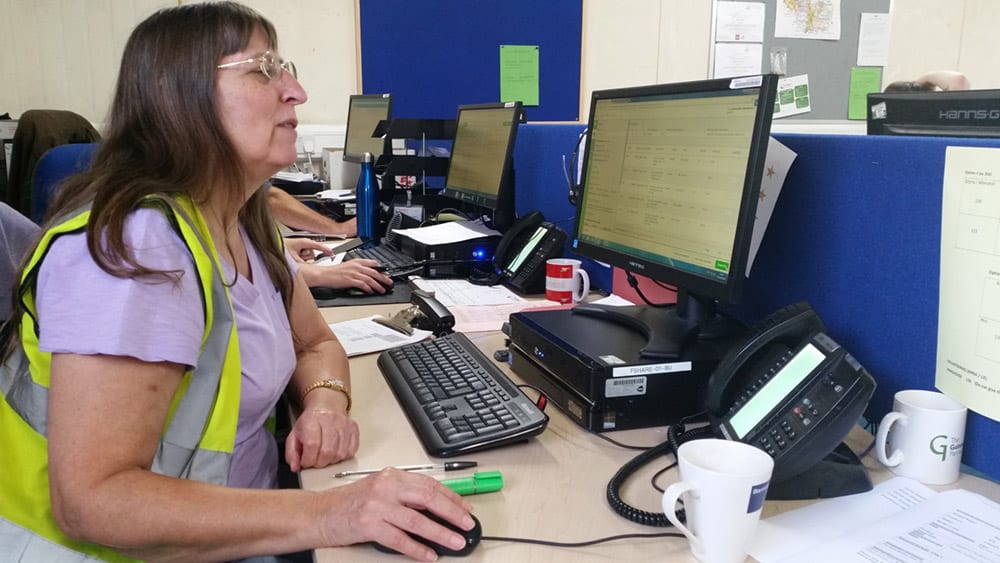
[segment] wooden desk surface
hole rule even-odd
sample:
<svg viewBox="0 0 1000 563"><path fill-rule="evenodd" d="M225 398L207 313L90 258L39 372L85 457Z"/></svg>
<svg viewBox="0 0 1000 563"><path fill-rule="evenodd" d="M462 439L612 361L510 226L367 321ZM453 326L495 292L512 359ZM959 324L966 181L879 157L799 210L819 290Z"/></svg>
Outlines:
<svg viewBox="0 0 1000 563"><path fill-rule="evenodd" d="M486 536L528 538L576 543L619 534L673 532L673 528L656 528L635 524L616 514L605 499L606 483L623 464L641 452L618 447L581 428L551 403L545 412L551 417L546 431L527 442L461 457L479 462L478 471L501 470L505 487L499 492L468 496ZM325 489L350 482L332 477L337 471L443 461L429 456L423 449L377 367L375 353L350 359L354 405L352 413L361 430L361 446L355 458L327 468L302 471L301 482L305 489ZM486 540L464 561L572 562L639 561L666 560L682 563L696 563L683 537L621 540L582 548L562 548ZM674 461L666 456L661 462L652 462L631 477L622 491L623 500L645 511L660 511L660 495L649 482L654 473ZM316 561L398 562L409 559L381 553L367 545L316 551ZM614 440L627 444L650 447L666 440L666 428L658 427L609 433ZM398 311L404 304L322 309L329 322ZM956 485L1000 500L1000 485L964 474ZM468 336L492 357L492 352L503 347L504 339L501 333L473 333ZM813 501L767 501L762 512L764 518L805 505ZM858 426L846 440L857 453L864 450L873 438ZM893 476L870 455L863 459L875 483ZM673 468L657 479L661 489L678 478ZM447 477L470 476L474 470L450 472ZM517 382L521 380L505 365L504 369Z"/></svg>

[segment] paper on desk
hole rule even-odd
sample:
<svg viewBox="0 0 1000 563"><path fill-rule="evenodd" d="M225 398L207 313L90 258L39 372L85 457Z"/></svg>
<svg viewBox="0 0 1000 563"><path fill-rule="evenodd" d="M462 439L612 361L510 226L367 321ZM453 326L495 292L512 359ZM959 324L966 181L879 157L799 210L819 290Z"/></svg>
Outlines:
<svg viewBox="0 0 1000 563"><path fill-rule="evenodd" d="M936 560L950 563L1000 561L1000 529L993 522L1000 522L1000 506L979 495L960 490L938 493L912 479L897 477L876 486L871 492L826 500L761 521L749 553L761 563L799 563L803 561L839 563L897 563ZM961 534L953 533L956 528L961 528Z"/></svg>
<svg viewBox="0 0 1000 563"><path fill-rule="evenodd" d="M429 337L433 333L424 330L414 329L413 335L408 336L374 321L379 315L330 324L329 326L343 346L349 357L380 351L423 340Z"/></svg>
<svg viewBox="0 0 1000 563"><path fill-rule="evenodd" d="M454 306L449 308L455 316L455 330L461 332L484 332L501 330L503 323L508 321L511 314L527 310L571 309L573 304L562 304L547 300L535 301L522 300L516 303L500 304L487 306L473 305L466 305Z"/></svg>
<svg viewBox="0 0 1000 563"><path fill-rule="evenodd" d="M616 294L612 294L594 301L593 304L612 306L633 306L636 304Z"/></svg>
<svg viewBox="0 0 1000 563"><path fill-rule="evenodd" d="M473 284L463 279L430 279L413 276L409 280L420 289L434 293L435 299L446 307L466 305L497 305L526 302L525 300L507 288L501 285L487 286Z"/></svg>
<svg viewBox="0 0 1000 563"><path fill-rule="evenodd" d="M351 200L352 201L356 199L355 194L355 190L345 189L329 189L318 192L314 195L315 198L324 200L345 201Z"/></svg>
<svg viewBox="0 0 1000 563"><path fill-rule="evenodd" d="M452 243L491 236L501 236L499 232L484 225L481 220L475 221L452 221L426 227L406 229L398 229L393 232L399 235L406 236L418 242L429 245Z"/></svg>
<svg viewBox="0 0 1000 563"><path fill-rule="evenodd" d="M310 173L297 172L293 172L285 170L281 170L274 174L272 178L280 180L296 182L306 182L315 181L314 175Z"/></svg>

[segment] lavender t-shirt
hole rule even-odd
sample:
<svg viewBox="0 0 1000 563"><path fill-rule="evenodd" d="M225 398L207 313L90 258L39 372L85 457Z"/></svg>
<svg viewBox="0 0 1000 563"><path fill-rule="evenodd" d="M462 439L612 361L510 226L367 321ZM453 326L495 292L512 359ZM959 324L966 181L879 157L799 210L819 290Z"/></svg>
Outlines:
<svg viewBox="0 0 1000 563"><path fill-rule="evenodd" d="M204 327L203 304L191 254L159 210L143 209L134 212L125 223L125 242L134 250L137 262L151 268L183 271L178 282L117 278L101 270L90 257L83 234L64 235L54 242L40 269L36 299L39 317L41 350L54 353L99 354L134 357L147 362L169 361L190 367L196 365ZM296 362L289 324L280 294L268 276L260 254L242 232L248 250L253 282L240 275L230 289L237 325L242 374L239 420L228 485L236 487L272 488L276 485L277 447L272 435L263 427L292 374ZM235 269L224 263L226 281L232 282ZM127 377L128 373L108 373L109 377Z"/></svg>

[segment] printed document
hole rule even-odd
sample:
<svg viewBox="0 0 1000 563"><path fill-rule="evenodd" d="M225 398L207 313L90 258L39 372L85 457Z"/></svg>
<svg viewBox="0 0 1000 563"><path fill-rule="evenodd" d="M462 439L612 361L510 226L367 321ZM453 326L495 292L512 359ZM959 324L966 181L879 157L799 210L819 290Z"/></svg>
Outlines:
<svg viewBox="0 0 1000 563"><path fill-rule="evenodd" d="M385 350L423 340L431 336L431 331L413 329L413 335L408 335L373 321L379 315L374 315L369 317L328 324L344 348L349 357Z"/></svg>
<svg viewBox="0 0 1000 563"><path fill-rule="evenodd" d="M915 563L927 561L954 563L1000 563L1000 505L978 494L958 489L939 493L912 479L896 477L878 485L870 492L820 501L800 509L787 512L761 521L749 554L762 563Z"/></svg>
<svg viewBox="0 0 1000 563"><path fill-rule="evenodd" d="M1000 420L1000 324L1000 148L948 147L946 151L943 187L939 311L936 377L935 384L940 390L972 410L995 420Z"/></svg>

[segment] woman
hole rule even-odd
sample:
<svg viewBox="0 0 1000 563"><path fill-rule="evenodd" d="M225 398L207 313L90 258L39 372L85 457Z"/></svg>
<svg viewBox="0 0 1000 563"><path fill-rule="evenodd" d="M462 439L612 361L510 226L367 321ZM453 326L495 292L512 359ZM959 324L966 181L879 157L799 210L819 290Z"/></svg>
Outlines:
<svg viewBox="0 0 1000 563"><path fill-rule="evenodd" d="M5 369L26 357L32 372L0 379L7 400L0 402L0 448L4 453L5 477L0 482L0 560L72 560L67 551L106 560L225 560L375 540L420 560L434 560L433 552L407 535L407 531L458 549L463 538L418 513L425 508L465 530L473 526L468 503L429 477L389 470L351 485L320 492L273 490L278 450L264 425L282 391L299 400L299 412L283 455L293 470L324 466L355 455L359 428L350 418L350 380L346 356L319 313L299 272L290 266L266 206L265 180L295 159L295 107L307 99L290 63L280 61L274 27L258 14L233 2L190 4L158 11L136 27L125 47L107 132L89 171L69 181L23 274L18 348L6 359Z"/></svg>

